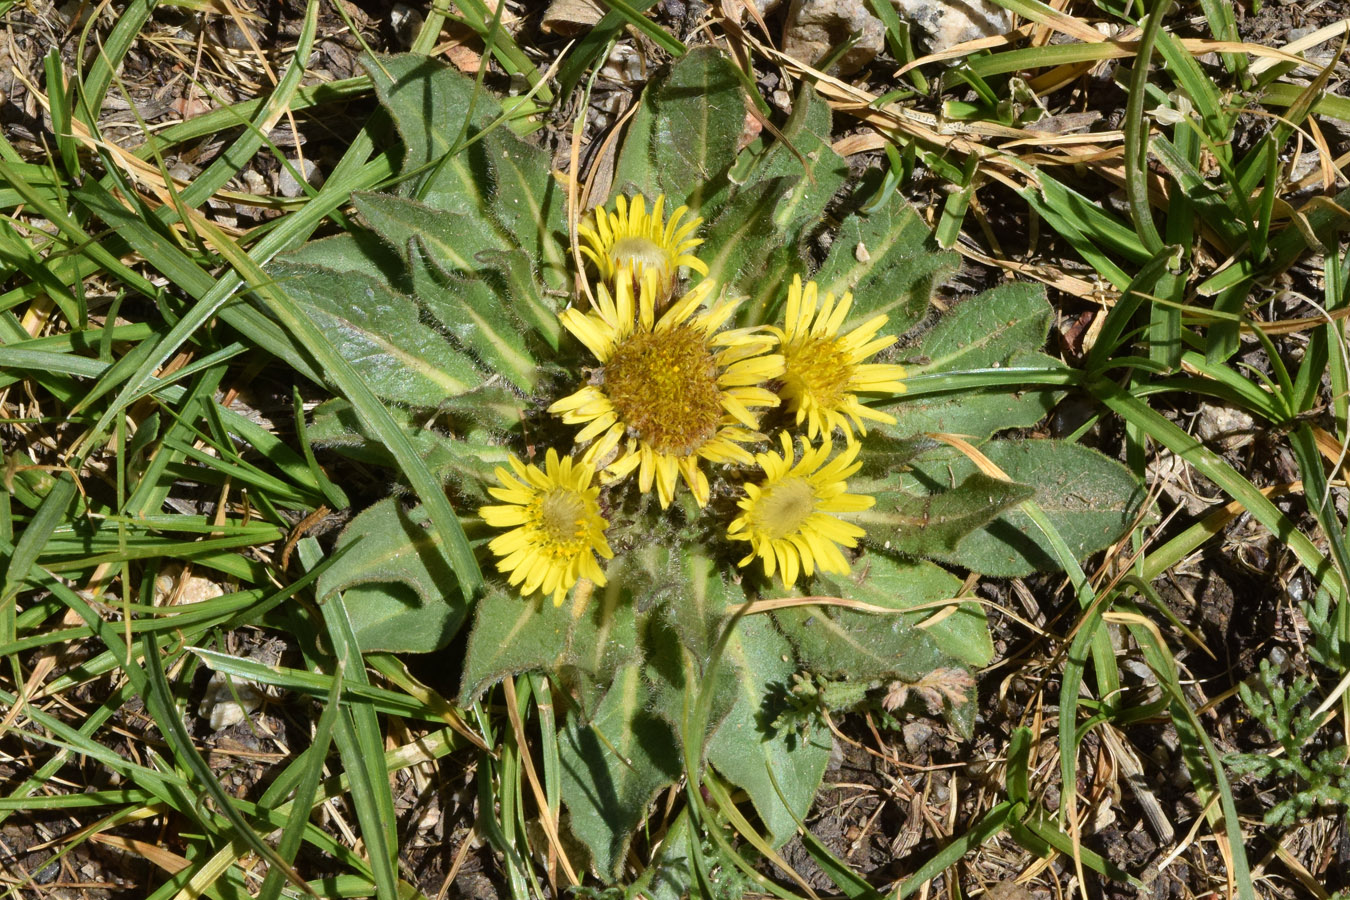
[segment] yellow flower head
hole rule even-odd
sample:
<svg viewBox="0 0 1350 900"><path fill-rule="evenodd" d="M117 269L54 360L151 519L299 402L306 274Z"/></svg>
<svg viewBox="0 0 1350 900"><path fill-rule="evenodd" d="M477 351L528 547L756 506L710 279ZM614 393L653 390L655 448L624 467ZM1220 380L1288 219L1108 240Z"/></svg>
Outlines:
<svg viewBox="0 0 1350 900"><path fill-rule="evenodd" d="M875 497L847 493L846 479L859 470L861 462L854 462L861 444L851 440L837 457L826 462L833 448L828 438L817 448L805 438L801 438L802 457L795 462L791 437L781 432L782 453L764 452L754 457L766 475L761 484L744 484L745 496L738 504L743 513L728 526L728 538L751 542L751 552L737 564L744 566L759 556L769 577L779 570L784 585L794 586L800 569L809 577L817 570L845 575L851 569L839 546L853 548L865 533L861 527L842 521L834 514L860 512L873 506Z"/></svg>
<svg viewBox="0 0 1350 900"><path fill-rule="evenodd" d="M842 430L848 440L853 441L853 428L865 435L864 418L894 424L895 418L861 404L856 393L903 393L905 370L900 365L863 363L867 358L895 343L895 336L875 337L888 318L881 313L844 335L838 333L852 307L852 295L846 292L836 305L834 295L827 293L823 303L818 303L817 284L809 282L803 287L800 277L794 276L786 305L785 328L770 328L779 338L786 369L780 393L799 425L805 420L810 438L830 434L836 427Z"/></svg>
<svg viewBox="0 0 1350 900"><path fill-rule="evenodd" d="M616 481L637 470L640 489L647 493L655 483L662 507L671 504L678 478L683 478L701 507L708 502L711 488L699 462L750 464L752 456L741 444L763 439L753 407L776 407L780 400L761 384L783 374L783 357L770 353L774 339L754 329L719 330L731 317L739 301L723 301L701 308L713 287L707 280L673 302L657 321L658 272L645 270L636 299L631 279L618 278L615 295L601 284L593 311L565 310L560 317L563 324L604 365L585 387L549 407L566 423L586 426L576 436L578 445L592 441L582 461L604 467L606 481Z"/></svg>
<svg viewBox="0 0 1350 900"><path fill-rule="evenodd" d="M493 539L488 546L500 559L497 564L498 572L508 573L511 586L523 583L520 593L525 597L540 589L553 595L554 606L561 605L569 589L583 576L601 587L607 582L594 554L610 559L614 555L604 535L608 522L601 517L597 501L600 487L590 487L594 472L590 465L575 463L570 456L560 462L557 451L548 449L544 471L511 455L509 461L515 475L500 466L494 470L503 487L489 489L491 494L508 505L480 507L479 514L491 527L513 529Z"/></svg>
<svg viewBox="0 0 1350 900"><path fill-rule="evenodd" d="M619 273L630 273L634 281L640 282L643 272L657 272L661 299L670 295L679 266L685 266L703 275L708 273L707 265L690 253L702 240L690 236L703 220L696 217L680 224L688 209L682 206L675 210L668 223L663 221L664 194L657 197L650 214L646 213L644 196L632 197L631 204L623 195L615 199L617 213L609 214L602 207L594 210L594 228L588 224L579 225L577 230L583 241L580 251L595 263L603 282L613 287Z"/></svg>

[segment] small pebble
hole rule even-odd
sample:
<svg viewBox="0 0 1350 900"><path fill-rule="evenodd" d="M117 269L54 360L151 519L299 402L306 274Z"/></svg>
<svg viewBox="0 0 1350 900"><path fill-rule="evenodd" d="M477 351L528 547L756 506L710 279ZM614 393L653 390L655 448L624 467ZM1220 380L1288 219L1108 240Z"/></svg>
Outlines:
<svg viewBox="0 0 1350 900"><path fill-rule="evenodd" d="M1213 403L1201 403L1195 427L1195 435L1202 441L1216 443L1221 449L1228 450L1236 449L1252 441L1255 424L1254 418L1245 411L1228 405Z"/></svg>
<svg viewBox="0 0 1350 900"><path fill-rule="evenodd" d="M847 40L856 39L851 47L832 65L832 72L843 75L852 74L871 62L883 46L886 31L880 20L873 15L862 0L793 0L788 12L784 33L783 48L787 54L809 65L817 65L834 49Z"/></svg>
<svg viewBox="0 0 1350 900"><path fill-rule="evenodd" d="M207 719L213 731L219 731L244 721L249 714L257 710L261 704L263 696L261 689L254 683L233 678L233 692L223 673L214 673L208 683L204 696L197 713Z"/></svg>
<svg viewBox="0 0 1350 900"><path fill-rule="evenodd" d="M324 179L319 170L316 162L308 158L303 161L303 166L298 160L290 160L290 166L283 166L278 175L278 191L283 197L293 198L301 196L305 192L292 170L303 173L308 184L316 188L322 185Z"/></svg>
<svg viewBox="0 0 1350 900"><path fill-rule="evenodd" d="M905 745L911 755L919 755L932 735L933 731L931 727L925 723L917 721L904 724L902 734Z"/></svg>
<svg viewBox="0 0 1350 900"><path fill-rule="evenodd" d="M938 53L958 44L984 37L1004 34L1011 28L1011 21L1009 12L990 0L969 0L959 3L935 3L930 0L891 0L901 18L911 21L929 36L927 52Z"/></svg>

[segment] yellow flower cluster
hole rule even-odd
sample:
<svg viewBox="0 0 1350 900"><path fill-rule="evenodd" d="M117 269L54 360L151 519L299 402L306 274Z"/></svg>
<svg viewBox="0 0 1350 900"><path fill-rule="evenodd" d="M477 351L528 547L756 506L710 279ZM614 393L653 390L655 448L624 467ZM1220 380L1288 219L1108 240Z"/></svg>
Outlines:
<svg viewBox="0 0 1350 900"><path fill-rule="evenodd" d="M894 336L877 336L888 319L880 314L841 334L852 307L852 295L820 297L816 284L793 277L782 326L727 328L741 301L719 295L704 263L691 253L703 242L693 236L701 221L682 206L664 220L664 197L658 197L648 213L644 197L618 198L615 213L596 209L592 223L579 227L582 253L593 262L600 278L591 310L566 309L560 322L600 363L587 383L548 408L566 424L582 426L575 439L580 456L562 460L549 448L544 470L511 458L512 471L495 470L503 486L490 492L506 504L479 510L489 526L514 529L490 542L499 568L525 596L542 589L559 605L579 578L605 584L596 555L612 558L599 505L600 485L613 486L635 474L640 492L655 492L662 508L669 507L682 480L700 508L708 505L712 489L703 463L758 466L764 478L744 483L739 515L727 528L727 538L751 544L741 567L759 557L768 578L777 573L787 587L817 571L846 574L850 563L840 548L855 548L864 530L838 517L870 508L874 497L847 493L847 479L862 466L856 460L866 421L893 422L893 418L863 404L858 395L903 393L903 367L865 361L894 343ZM805 432L796 448L787 430L777 435L782 451L753 453L746 447L769 439L760 430L763 412L781 406ZM704 277L679 294L681 268ZM844 450L834 454L835 432L843 434Z"/></svg>

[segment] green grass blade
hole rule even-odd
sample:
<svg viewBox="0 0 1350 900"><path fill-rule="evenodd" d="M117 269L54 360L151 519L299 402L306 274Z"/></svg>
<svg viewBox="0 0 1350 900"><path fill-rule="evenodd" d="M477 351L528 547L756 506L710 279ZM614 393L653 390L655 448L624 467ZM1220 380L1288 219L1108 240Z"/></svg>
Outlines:
<svg viewBox="0 0 1350 900"><path fill-rule="evenodd" d="M979 160L973 155L968 157L963 170L963 181L954 186L958 188L947 195L937 227L933 236L940 248L951 249L956 243L976 185L974 177Z"/></svg>
<svg viewBox="0 0 1350 900"><path fill-rule="evenodd" d="M145 135L145 141L134 149L134 155L141 159L148 159L168 153L176 146L216 134L250 121L258 121L258 112L273 101L270 96L226 105L183 121L172 124L160 131ZM372 93L371 80L365 75L334 81L302 86L295 90L288 107L291 112L299 112L317 107L347 103Z"/></svg>
<svg viewBox="0 0 1350 900"><path fill-rule="evenodd" d="M1013 825L1010 831L1015 840L1021 842L1027 836L1034 838L1029 842L1033 848L1042 844L1072 858L1077 852L1077 858L1090 869L1115 881L1126 883L1139 890L1146 890L1144 883L1125 872L1100 854L1080 844L1075 844L1072 838L1052 823L1043 819L1029 818Z"/></svg>
<svg viewBox="0 0 1350 900"><path fill-rule="evenodd" d="M293 808L303 810L312 809L322 778L325 760L332 741L334 728L339 714L343 683L343 669L340 663L335 668L325 705L317 723L310 746L296 763L304 772L292 798ZM308 817L296 815L290 817L278 841L277 854L288 863L293 865L302 844ZM280 869L270 869L258 894L259 900L277 900L285 884L285 873Z"/></svg>
<svg viewBox="0 0 1350 900"><path fill-rule="evenodd" d="M1241 40L1234 14L1234 5L1226 0L1200 0L1200 5L1212 33L1216 41L1235 43ZM1228 52L1219 54L1229 73L1237 75L1245 87L1249 87L1250 77L1248 71L1249 67L1246 55L1241 53ZM1257 11L1254 5L1253 14Z"/></svg>
<svg viewBox="0 0 1350 900"><path fill-rule="evenodd" d="M301 28L291 60L267 98L259 106L252 119L246 122L243 133L187 185L178 196L177 203L189 207L199 207L243 169L265 143L270 144L264 129L279 118L284 110L291 109L294 96L306 72L319 19L319 0L308 0L301 22ZM164 206L160 217L167 221L173 207Z"/></svg>
<svg viewBox="0 0 1350 900"><path fill-rule="evenodd" d="M357 699L352 701L343 715L339 713L332 734L349 777L351 795L380 900L399 900L396 869L398 844L395 813L389 778L383 763L383 741L376 713L371 703ZM347 613L339 593L328 597L322 608L326 630L339 670L345 673L354 686L368 687L368 681Z"/></svg>
<svg viewBox="0 0 1350 900"><path fill-rule="evenodd" d="M499 12L495 12L496 3L491 10L483 0L455 0L455 4L464 14L459 20L475 31L486 43L492 53L509 73L523 75L535 93L546 103L551 102L554 96L541 74L525 52L519 47L508 32L500 27ZM431 53L431 46L426 46L420 52Z"/></svg>
<svg viewBox="0 0 1350 900"><path fill-rule="evenodd" d="M1311 425L1301 421L1289 436L1289 441L1303 481L1303 491L1309 508L1325 536L1337 573L1342 596L1350 595L1350 553L1346 546L1344 524L1336 511L1335 500L1325 473L1324 462Z"/></svg>
<svg viewBox="0 0 1350 900"><path fill-rule="evenodd" d="M1299 85L1286 83L1277 83L1268 86L1261 94L1259 100L1262 105L1287 108L1294 107L1309 96L1306 88ZM1312 95L1311 112L1320 116L1326 116L1344 121L1350 121L1350 98L1323 91Z"/></svg>
<svg viewBox="0 0 1350 900"><path fill-rule="evenodd" d="M1156 629L1139 624L1145 619L1131 604L1121 603L1122 609L1128 609L1136 620L1126 623L1143 653L1146 662L1156 675L1160 685L1171 701L1174 719L1184 740L1183 728L1198 741L1210 768L1208 773L1219 796L1232 866L1232 874L1237 886L1239 900L1257 900L1245 851L1246 837L1243 832L1242 823L1223 766L1223 761L1196 714L1187 701L1171 655ZM1201 803L1209 799L1201 793Z"/></svg>
<svg viewBox="0 0 1350 900"><path fill-rule="evenodd" d="M1216 143L1216 156L1226 158L1230 152L1227 146L1235 116L1225 104L1218 88L1176 37L1167 31L1160 28L1156 35L1156 46L1168 71L1176 80L1178 86L1190 100L1199 116L1204 134Z"/></svg>
<svg viewBox="0 0 1350 900"><path fill-rule="evenodd" d="M656 0L639 0L634 4L624 4L627 15L611 8L572 49L570 56L559 69L557 77L560 87L559 96L570 96L580 82L587 69L599 62L603 51L627 24L632 24L628 17L635 13L639 16L655 4Z"/></svg>
<svg viewBox="0 0 1350 900"><path fill-rule="evenodd" d="M1127 421L1134 424L1214 482L1230 496L1242 503L1261 524L1286 543L1313 578L1340 600L1343 596L1343 590L1331 564L1305 535L1251 483L1214 452L1205 447L1177 426L1113 383L1098 381L1090 385L1090 390L1103 403Z"/></svg>
<svg viewBox="0 0 1350 900"><path fill-rule="evenodd" d="M679 58L688 51L683 43L641 13L651 4L640 3L636 7L623 0L602 0L605 6L622 18L626 24L640 31L673 57Z"/></svg>
<svg viewBox="0 0 1350 900"><path fill-rule="evenodd" d="M1163 242L1154 223L1147 183L1150 121L1144 116L1150 64L1154 46L1162 24L1166 0L1155 0L1143 28L1129 84L1123 129L1125 137L1125 189L1135 230L1145 249L1152 255L1162 248Z"/></svg>
<svg viewBox="0 0 1350 900"><path fill-rule="evenodd" d="M198 656L212 671L317 697L326 696L332 692L334 682L340 675L328 675L279 666L269 666L250 660L204 648L192 647L187 650ZM442 716L421 701L398 692L355 681L344 685L343 692L345 698L369 704L384 713L431 721L441 721Z"/></svg>
<svg viewBox="0 0 1350 900"><path fill-rule="evenodd" d="M92 791L82 793L20 798L16 797L0 798L0 811L31 810L44 809L65 810L126 804L143 805L153 801L153 795L146 791L133 788L121 788Z"/></svg>
<svg viewBox="0 0 1350 900"><path fill-rule="evenodd" d="M218 810L232 826L234 839L241 841L269 863L281 870L293 884L304 885L303 879L263 838L243 817L193 744L184 726L161 662L157 639L152 632L140 637L146 675L146 703L161 732L169 743L175 757L193 776L193 787L206 792L213 800Z"/></svg>
<svg viewBox="0 0 1350 900"><path fill-rule="evenodd" d="M543 674L531 673L529 678L539 720L539 741L538 750L542 760L542 775L549 814L557 823L561 809L561 766L559 754L557 717L554 709L552 689L549 681Z"/></svg>
<svg viewBox="0 0 1350 900"><path fill-rule="evenodd" d="M58 307L74 328L83 329L87 327L87 316L82 298L75 293L66 280L55 269L51 260L42 258L32 243L19 237L18 232L8 221L0 220L0 262L7 267L12 266L31 280L31 284L43 290ZM40 184L35 190L38 194L42 194ZM55 208L55 200L50 202Z"/></svg>
<svg viewBox="0 0 1350 900"><path fill-rule="evenodd" d="M1007 828L1010 822L1020 815L1024 807L1005 800L982 815L972 827L941 850L901 884L895 895L896 900L902 900L918 891L944 871L972 853L995 835Z"/></svg>
<svg viewBox="0 0 1350 900"><path fill-rule="evenodd" d="M79 118L93 131L97 128L98 112L104 108L106 95L118 69L130 48L140 37L143 29L158 5L158 0L132 0L118 9L112 29L105 35L99 35L92 53L86 42L96 22L95 16L87 20L77 45L76 59L91 60L88 72L80 86L77 109Z"/></svg>
<svg viewBox="0 0 1350 900"><path fill-rule="evenodd" d="M0 592L0 612L7 620L6 634L0 635L0 640L13 641L14 601L33 567L55 531L65 520L70 505L76 494L76 483L69 473L62 473L55 480L48 495L10 553L3 588Z"/></svg>
<svg viewBox="0 0 1350 900"><path fill-rule="evenodd" d="M1107 313L1100 332L1083 365L1086 372L1096 374L1112 363L1112 356L1122 349L1123 336L1132 323L1139 308L1149 297L1157 296L1160 283L1165 275L1181 266L1181 248L1176 246L1162 248L1150 259L1132 280L1119 299Z"/></svg>
<svg viewBox="0 0 1350 900"><path fill-rule="evenodd" d="M0 181L17 190L29 206L58 230L62 238L81 252L94 265L94 269L101 269L117 278L136 291L153 300L160 297L161 291L148 280L122 263L117 256L104 247L59 206L48 198L13 168L8 159L0 159ZM0 136L0 150L6 157L16 155L7 140Z"/></svg>
<svg viewBox="0 0 1350 900"><path fill-rule="evenodd" d="M1140 242L1133 230L1099 208L1096 204L1042 172L1035 175L1039 185L1022 189L1018 192L1038 214L1060 234L1093 269L1119 289L1124 291L1131 279L1116 261L1114 254L1119 254L1142 266L1153 256Z"/></svg>
<svg viewBox="0 0 1350 900"><path fill-rule="evenodd" d="M265 261L292 243L302 240L332 211L347 203L352 190L370 186L390 172L387 162L361 167L370 150L370 139L362 135L355 140L318 195L300 210L287 216L254 247L245 267L256 284L268 283L255 260ZM244 283L242 273L236 270L212 279L209 287L194 274L189 274L191 281L180 288L206 288L193 307L157 342L155 351L132 377L95 426L95 433L106 434L112 421L130 404L129 396L140 388L166 360L217 314L231 323L249 324L247 317L233 316L231 310L222 308L239 290ZM212 242L223 247L238 249L229 238L212 228ZM275 347L283 353L290 349L290 356L303 359L306 354L301 345ZM121 278L121 264L113 259L114 270ZM148 296L156 296L157 292L146 281ZM301 371L314 371L306 360L301 366ZM0 179L5 176L4 166L0 162ZM101 249L96 246L88 251L92 254ZM276 329L272 334L281 335L283 331ZM264 344L263 349L275 349Z"/></svg>

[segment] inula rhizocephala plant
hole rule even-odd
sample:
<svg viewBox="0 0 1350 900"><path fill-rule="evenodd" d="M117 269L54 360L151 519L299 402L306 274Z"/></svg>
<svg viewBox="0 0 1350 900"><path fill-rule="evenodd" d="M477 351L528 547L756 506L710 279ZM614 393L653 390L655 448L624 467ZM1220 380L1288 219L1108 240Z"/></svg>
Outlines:
<svg viewBox="0 0 1350 900"><path fill-rule="evenodd" d="M743 140L745 95L730 62L709 48L692 50L646 90L617 157L609 199L569 221L568 189L520 123L470 80L416 56L370 58L365 62L402 148L400 177L391 191L353 196L359 228L310 244L274 264L273 273L387 402L451 497L488 584L481 596L467 597L418 507L395 495L358 514L340 541L347 551L324 575L319 594L342 590L363 651L434 652L473 619L465 656L446 659L460 671L461 701L470 705L508 676L546 674L559 727L551 788L560 791L565 822L604 881L640 879L654 893L675 892L701 842L690 838L702 798L664 811L661 864L629 871L626 850L656 794L682 780L742 788L769 847L787 841L809 809L831 753L830 729L798 727L801 684L846 683L900 711L940 709L964 734L973 730L972 676L993 654L982 606L960 594L964 571L1010 576L1058 566L1045 538L1021 509L1034 501L1078 556L1109 545L1127 528L1140 502L1134 479L1118 464L1075 444L994 437L1038 422L1061 395L1016 384L1016 367L1039 358L1052 313L1039 288L1011 283L963 301L935 320L928 300L958 262L935 247L920 217L878 177L848 185L848 166L829 146L830 110L806 89L776 139ZM308 428L311 440L369 462L392 462L340 399L318 407ZM1007 375L980 388L956 377L973 371ZM938 679L946 689L905 691Z"/></svg>

